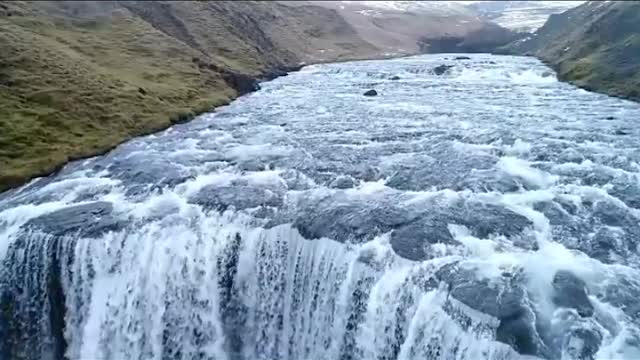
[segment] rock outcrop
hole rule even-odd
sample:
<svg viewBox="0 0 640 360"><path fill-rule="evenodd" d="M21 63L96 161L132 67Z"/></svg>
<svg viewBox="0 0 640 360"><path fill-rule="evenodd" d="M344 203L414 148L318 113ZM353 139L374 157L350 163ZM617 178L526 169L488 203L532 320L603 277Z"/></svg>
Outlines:
<svg viewBox="0 0 640 360"><path fill-rule="evenodd" d="M560 14L551 15L545 25L532 35L514 42L499 51L504 53L536 56L551 66L557 71L559 79L570 82L585 89L640 101L640 26L640 3L632 1L627 2L617 1L590 1Z"/></svg>

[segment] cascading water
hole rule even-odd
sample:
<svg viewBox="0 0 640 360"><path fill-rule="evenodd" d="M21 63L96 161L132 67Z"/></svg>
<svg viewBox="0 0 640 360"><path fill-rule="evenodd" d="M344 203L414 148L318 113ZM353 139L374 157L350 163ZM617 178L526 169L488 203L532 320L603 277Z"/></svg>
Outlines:
<svg viewBox="0 0 640 360"><path fill-rule="evenodd" d="M263 90L240 99L226 108L158 134L129 141L107 155L71 164L56 174L0 196L0 359L127 359L316 360L469 359L636 359L640 357L640 283L638 241L640 234L640 129L637 125L640 105L587 92L559 82L536 59L475 55L468 61L443 60L444 55L314 66L263 85ZM454 66L440 76L431 70L442 63ZM370 87L381 93L373 98L361 96Z"/></svg>

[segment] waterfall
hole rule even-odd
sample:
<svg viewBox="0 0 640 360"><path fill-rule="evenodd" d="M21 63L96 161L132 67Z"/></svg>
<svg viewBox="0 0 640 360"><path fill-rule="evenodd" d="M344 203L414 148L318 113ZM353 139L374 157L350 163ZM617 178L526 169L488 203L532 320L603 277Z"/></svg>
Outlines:
<svg viewBox="0 0 640 360"><path fill-rule="evenodd" d="M437 266L412 263L393 255L386 235L364 245L342 244L329 239L306 240L288 224L267 229L250 227L229 215L200 214L195 218L174 218L108 233L98 238L77 237L72 234L57 237L34 231L24 231L9 250L2 276L2 354L27 359L121 359L343 359L475 359L489 355L496 359L512 359L518 356L508 346L494 341L497 322L447 296L447 289L434 278Z"/></svg>

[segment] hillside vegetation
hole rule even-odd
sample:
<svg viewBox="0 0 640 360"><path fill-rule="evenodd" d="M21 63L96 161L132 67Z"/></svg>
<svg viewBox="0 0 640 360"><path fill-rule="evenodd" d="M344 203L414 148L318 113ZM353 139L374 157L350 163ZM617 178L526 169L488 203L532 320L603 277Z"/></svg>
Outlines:
<svg viewBox="0 0 640 360"><path fill-rule="evenodd" d="M557 70L559 78L590 90L603 92L611 95L640 101L640 2L591 1L560 14L552 15L543 27L538 30L531 38L515 42L507 47L505 51L516 54L531 55L538 57Z"/></svg>
<svg viewBox="0 0 640 360"><path fill-rule="evenodd" d="M377 49L357 36L354 30L334 11L314 6L292 7L270 2L168 2L106 1L63 2L51 1L28 2L0 1L0 147L0 191L22 183L32 177L47 174L70 160L103 152L131 137L163 129L172 123L186 120L195 114L229 102L238 95L247 79L294 67L301 62L316 62L320 54L333 60L377 57Z"/></svg>

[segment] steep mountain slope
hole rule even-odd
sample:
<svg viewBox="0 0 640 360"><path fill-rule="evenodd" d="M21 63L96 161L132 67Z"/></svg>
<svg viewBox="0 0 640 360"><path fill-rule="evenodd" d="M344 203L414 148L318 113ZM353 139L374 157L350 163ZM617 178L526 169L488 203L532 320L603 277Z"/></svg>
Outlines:
<svg viewBox="0 0 640 360"><path fill-rule="evenodd" d="M309 3L338 11L363 39L390 54L413 54L419 52L430 52L485 51L498 45L502 45L514 39L514 33L486 20L480 18L469 8L459 3L448 1L295 1L286 3L290 5ZM465 46L457 46L469 38L474 39Z"/></svg>
<svg viewBox="0 0 640 360"><path fill-rule="evenodd" d="M380 51L359 37L355 31L336 11L316 6L289 7L274 2L104 1L48 1L32 2L4 1L0 4L0 148L0 191L24 182L32 177L49 173L69 160L100 153L131 137L159 130L175 122L186 120L194 114L228 102L240 94L254 89L254 78L274 76L300 63L377 57Z"/></svg>
<svg viewBox="0 0 640 360"><path fill-rule="evenodd" d="M604 1L591 1L565 12L551 16L545 25L530 37L511 44L505 50L510 53L537 56L555 68L558 72L560 78L590 90L600 91L611 95L640 100L640 2Z"/></svg>
<svg viewBox="0 0 640 360"><path fill-rule="evenodd" d="M550 15L560 13L577 6L585 1L477 1L468 6L487 19L489 19L502 26L517 31L532 32L541 27L546 21Z"/></svg>

